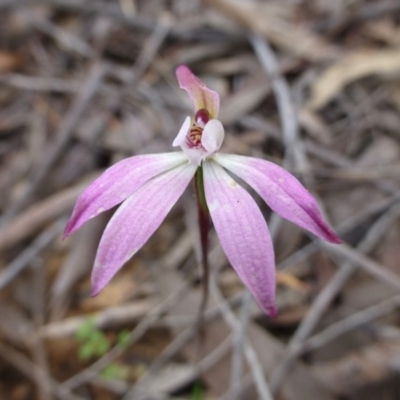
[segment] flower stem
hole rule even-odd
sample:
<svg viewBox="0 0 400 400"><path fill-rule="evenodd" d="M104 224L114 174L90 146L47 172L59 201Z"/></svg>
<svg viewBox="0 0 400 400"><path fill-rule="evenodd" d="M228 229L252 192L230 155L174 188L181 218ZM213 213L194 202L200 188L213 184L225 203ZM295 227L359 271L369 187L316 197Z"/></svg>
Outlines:
<svg viewBox="0 0 400 400"><path fill-rule="evenodd" d="M201 322L203 314L204 314L208 299L209 274L208 255L208 235L210 223L210 216L205 196L203 176L203 169L201 165L197 170L195 175L196 191L198 206L198 216L200 235L201 250L203 274L203 294L199 312L199 322Z"/></svg>

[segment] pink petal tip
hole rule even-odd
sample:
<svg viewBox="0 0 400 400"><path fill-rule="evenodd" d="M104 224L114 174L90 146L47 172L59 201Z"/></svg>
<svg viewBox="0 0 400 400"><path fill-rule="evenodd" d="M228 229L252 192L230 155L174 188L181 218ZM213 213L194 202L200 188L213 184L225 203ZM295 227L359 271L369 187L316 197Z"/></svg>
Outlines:
<svg viewBox="0 0 400 400"><path fill-rule="evenodd" d="M192 101L195 114L198 110L205 109L209 112L212 119L218 118L220 100L218 93L210 89L196 76L192 72L186 65L179 65L176 70L176 75L181 88L187 91Z"/></svg>
<svg viewBox="0 0 400 400"><path fill-rule="evenodd" d="M271 319L276 319L278 317L279 311L277 307L275 306L271 306L266 310L265 310L268 315Z"/></svg>

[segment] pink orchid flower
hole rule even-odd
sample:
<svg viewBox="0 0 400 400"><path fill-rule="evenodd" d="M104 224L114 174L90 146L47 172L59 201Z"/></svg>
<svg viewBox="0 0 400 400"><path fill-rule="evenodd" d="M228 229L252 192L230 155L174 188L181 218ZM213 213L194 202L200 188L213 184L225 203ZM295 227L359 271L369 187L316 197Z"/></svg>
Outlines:
<svg viewBox="0 0 400 400"><path fill-rule="evenodd" d="M262 309L271 316L278 314L275 302L275 267L273 246L266 222L257 204L245 189L241 187L227 171L247 182L276 213L327 241L337 244L341 242L324 220L315 200L296 178L282 168L265 160L243 156L218 153L224 138L224 128L218 119L219 107L219 95L207 87L186 66L180 65L176 71L180 87L188 92L194 106L194 116L186 118L173 144L182 148L183 152L143 155L127 158L108 169L83 192L78 199L65 231L65 236L70 235L90 219L122 202L107 225L98 248L92 276L92 295L98 294L124 264L141 248L160 225L189 184L200 167L203 171L204 193L209 212L223 249L229 261Z"/></svg>

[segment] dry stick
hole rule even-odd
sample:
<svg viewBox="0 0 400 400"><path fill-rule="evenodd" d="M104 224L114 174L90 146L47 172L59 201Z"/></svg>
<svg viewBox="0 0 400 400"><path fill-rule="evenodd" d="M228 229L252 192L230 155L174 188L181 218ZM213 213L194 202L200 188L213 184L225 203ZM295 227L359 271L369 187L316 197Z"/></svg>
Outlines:
<svg viewBox="0 0 400 400"><path fill-rule="evenodd" d="M261 35L253 33L249 35L249 39L260 63L264 69L271 78L272 82L272 89L275 95L279 113L284 143L289 154L289 161L293 161L293 165L305 172L308 168L308 164L304 147L298 135L298 120L291 96L290 89L286 81L281 75L279 66L275 55L268 43Z"/></svg>
<svg viewBox="0 0 400 400"><path fill-rule="evenodd" d="M388 286L396 290L400 290L400 277L377 262L361 254L349 246L347 245L335 246L328 243L321 242L321 246L326 250L341 260L344 258L350 261L359 265L359 268Z"/></svg>
<svg viewBox="0 0 400 400"><path fill-rule="evenodd" d="M243 346L246 359L250 366L254 381L259 395L262 400L274 400L271 394L267 383L265 379L262 367L255 351L251 344L244 340ZM217 304L226 323L230 326L232 330L238 330L238 322L234 314L231 310L227 302L224 298L215 280L215 275L210 280L210 285L211 293L216 300Z"/></svg>
<svg viewBox="0 0 400 400"><path fill-rule="evenodd" d="M46 349L42 340L37 334L37 329L41 327L45 320L45 306L46 284L46 272L43 266L44 260L36 258L31 269L32 273L32 301L30 305L34 323L36 330L28 339L29 350L31 351L33 359L43 372L37 376L38 396L41 400L48 400L53 399L51 387L51 376L48 363Z"/></svg>
<svg viewBox="0 0 400 400"><path fill-rule="evenodd" d="M277 58L269 44L261 35L252 33L249 38L257 57L261 65L272 80L272 87L277 103L282 129L282 137L285 147L288 151L285 154L284 166L290 166L292 163L302 174L308 172L308 159L303 142L299 135L299 127L297 113L291 93L289 85L281 73ZM277 214L273 214L269 225L271 231L277 230L281 220ZM252 117L247 118L254 123ZM278 132L279 140L280 136Z"/></svg>
<svg viewBox="0 0 400 400"><path fill-rule="evenodd" d="M152 33L145 43L136 61L134 66L133 73L130 79L130 84L133 85L137 84L144 73L154 58L166 39L171 28L168 20L165 18L154 27L154 29Z"/></svg>
<svg viewBox="0 0 400 400"><path fill-rule="evenodd" d="M135 4L130 0L119 0L120 7L124 15L131 16L135 15L137 12L137 8Z"/></svg>
<svg viewBox="0 0 400 400"><path fill-rule="evenodd" d="M121 24L132 27L136 29L149 32L154 30L158 23L155 19L138 14L134 15L128 15L124 14L118 5L106 2L79 0L0 0L0 10L11 8L23 7L40 4L47 4L53 7L69 11L100 15L117 20ZM184 27L180 24L174 24L168 32L166 36L186 40L198 38L198 35L192 26L187 25ZM226 33L214 30L214 33L226 41L233 42L243 38L240 32L232 33ZM202 39L213 41L213 38L203 36Z"/></svg>
<svg viewBox="0 0 400 400"><path fill-rule="evenodd" d="M250 42L260 63L266 72L272 78L272 87L277 103L282 129L282 135L286 150L284 164L284 166L293 165L303 173L308 171L308 162L307 157L303 143L299 137L299 128L297 114L292 97L290 88L285 78L281 75L280 70L276 56L266 40L261 35L253 33L249 37ZM271 219L270 227L276 232L281 222L281 218L274 214ZM273 388L271 387L272 392L274 392Z"/></svg>
<svg viewBox="0 0 400 400"><path fill-rule="evenodd" d="M17 369L29 379L36 382L38 376L45 376L43 370L39 367L33 363L24 355L17 351L12 348L5 345L0 342L0 358L2 358L12 365ZM52 392L58 396L61 394L60 386L58 382L51 380L50 383ZM86 399L79 396L71 394L67 400L84 400Z"/></svg>
<svg viewBox="0 0 400 400"><path fill-rule="evenodd" d="M195 323L198 317L195 316L187 321L188 327L178 334L170 344L165 348L161 354L148 368L146 373L126 395L124 399L136 398L135 396L142 391L144 386L149 382L151 382L152 377L157 374L168 361L179 353L184 346L188 344L191 339L197 334L197 326L193 324ZM219 306L212 307L205 312L204 319L204 323L209 322L220 316L221 311ZM212 359L217 363L216 353L212 358L211 355L215 352L212 352L197 364L197 367L200 368L199 373L206 370L206 365L211 366L210 363ZM242 295L240 294L239 296L235 295L227 301L232 307L241 300ZM211 360L208 359L209 355Z"/></svg>
<svg viewBox="0 0 400 400"><path fill-rule="evenodd" d="M350 25L367 20L371 20L383 17L387 14L394 14L398 13L400 9L400 3L396 0L381 0L378 2L366 5L352 13L347 12L336 15L332 18L326 19L321 19L315 24L315 28L321 30L328 35L332 35L343 30Z"/></svg>
<svg viewBox="0 0 400 400"><path fill-rule="evenodd" d="M21 253L17 256L15 260L10 263L0 274L0 290L10 283L25 268L29 265L29 264L39 253L41 251L50 244L53 239L64 229L66 223L66 219L62 219L57 221L46 230L28 247Z"/></svg>
<svg viewBox="0 0 400 400"><path fill-rule="evenodd" d="M20 89L32 91L46 91L66 93L71 93L79 91L80 83L78 80L73 79L69 80L57 78L53 78L34 76L29 76L21 74L13 73L9 73L5 74L0 74L0 81L2 84L12 86Z"/></svg>
<svg viewBox="0 0 400 400"><path fill-rule="evenodd" d="M136 399L141 395L148 394L146 390L142 388L151 378L156 373L164 366L166 362L176 355L191 339L196 333L196 328L191 326L175 337L173 341L163 351L160 357L150 367L144 378L141 378L134 388L126 393L122 400L129 400ZM227 336L218 346L200 361L199 361L195 367L195 371L187 377L187 383L193 381L210 368L214 366L219 360L227 354L231 347L232 343L232 336Z"/></svg>
<svg viewBox="0 0 400 400"><path fill-rule="evenodd" d="M74 51L82 56L89 57L93 57L95 53L93 48L92 48L84 41L77 36L66 30L54 24L47 19L39 17L37 13L26 11L24 11L29 24L31 24L36 28L52 37L64 47L70 50Z"/></svg>
<svg viewBox="0 0 400 400"><path fill-rule="evenodd" d="M197 319L193 319L190 323L189 327L184 330L176 336L170 344L163 350L161 354L149 367L146 373L125 395L122 400L135 399L138 395L144 391L144 387L150 382L153 376L157 374L168 361L179 353L183 347L189 343L197 333L197 325L193 324ZM219 309L214 308L214 309L207 310L204 316L204 322L208 322L212 319L216 318L219 314ZM219 358L214 361L217 362ZM200 365L201 361L197 364Z"/></svg>
<svg viewBox="0 0 400 400"><path fill-rule="evenodd" d="M313 156L318 158L325 163L328 162L332 165L338 167L346 167L354 165L354 162L347 159L337 153L330 151L329 152L324 148L321 147L310 141L305 140L303 143L305 151ZM253 116L247 116L240 120L239 124L247 128L256 129L262 132L264 132L278 140L282 140L281 135L278 128L273 125L268 123L259 117ZM400 196L399 189L391 182L387 180L378 180L380 181L371 182L374 186L387 193Z"/></svg>
<svg viewBox="0 0 400 400"><path fill-rule="evenodd" d="M253 299L251 293L245 288L245 294L243 298L242 306L240 312L238 328L235 333L233 349L231 378L228 393L225 397L229 398L231 400L236 400L240 394L244 380L242 377L243 344L245 340L246 329L249 322L251 314L249 309ZM273 214L269 223L269 228L272 239L276 236L283 220L280 217L274 218L277 214Z"/></svg>
<svg viewBox="0 0 400 400"><path fill-rule="evenodd" d="M306 315L300 324L288 345L288 351L285 358L281 362L275 370L271 378L271 388L278 388L289 371L295 360L301 352L305 341L315 328L333 300L351 276L358 266L350 262L346 262L339 270L319 294L312 304ZM364 253L370 252L387 229L389 224L393 222L400 213L400 205L398 204L393 206L382 216L377 220L357 247L358 251Z"/></svg>
<svg viewBox="0 0 400 400"><path fill-rule="evenodd" d="M339 270L320 294L315 301L309 312L298 329L293 339L296 342L304 341L315 328L319 319L325 311L329 304L346 282L356 267L350 263L346 263ZM390 224L400 215L400 205L398 204L390 209L375 222L357 248L358 252L366 253L370 252L387 229Z"/></svg>
<svg viewBox="0 0 400 400"><path fill-rule="evenodd" d="M356 167L352 166L338 169L333 171L332 170L322 169L317 172L318 177L326 179L327 178L353 182L358 183L370 182L376 180L388 178L395 178L399 176L400 170L400 163L393 163L392 165L379 167L362 167L360 166Z"/></svg>
<svg viewBox="0 0 400 400"><path fill-rule="evenodd" d="M61 320L65 322L64 318L67 313L73 293L73 288L80 279L87 276L93 266L96 252L100 241L101 235L109 221L110 211L104 213L89 221L75 234L71 241L71 249L61 264L57 275L52 282L50 290L49 307L49 318L52 322Z"/></svg>
<svg viewBox="0 0 400 400"><path fill-rule="evenodd" d="M303 147L298 139L298 123L296 113L291 96L289 85L280 73L280 69L274 53L267 43L260 35L252 34L249 39L260 62L263 67L272 80L272 88L276 98L282 128L283 140L288 151L286 151L284 165L290 165L292 161L296 166L298 165L302 171L306 171L307 161ZM240 318L239 327L236 333L234 352L232 360L232 364L231 379L229 393L229 398L236 399L240 392L242 369L242 348L241 344L244 340L246 328L250 317L247 311L253 297L248 293L243 302ZM271 218L269 226L272 233L276 234L282 221L275 213Z"/></svg>
<svg viewBox="0 0 400 400"><path fill-rule="evenodd" d="M117 345L116 345L106 354L86 369L75 375L71 378L61 384L62 396L63 399L70 395L70 391L82 384L93 379L116 358L123 354L124 349ZM159 319L161 315L175 304L189 285L186 284L179 290L171 294L168 298L153 309L146 318L141 321L131 332L127 341L129 346L131 345L139 340L155 322Z"/></svg>
<svg viewBox="0 0 400 400"><path fill-rule="evenodd" d="M309 170L309 166L308 159L303 142L299 135L299 127L296 109L292 97L290 88L286 80L281 74L277 58L274 52L267 41L260 34L251 34L249 39L260 63L272 80L272 87L277 103L282 129L283 141L288 154L285 154L284 167L289 167L293 164L299 171L311 186L314 180L312 176L306 174ZM277 229L281 219L277 214L273 214L270 223L270 228Z"/></svg>
<svg viewBox="0 0 400 400"><path fill-rule="evenodd" d="M297 121L295 112L291 102L289 89L285 81L280 76L280 79L273 79L273 88L278 101L278 105L280 113L285 144L290 146L289 148L292 152L293 159L301 168L303 173L306 159L304 148L301 148L302 151L294 152L297 147L292 145L296 142L303 144L298 139ZM268 73L273 75L279 73L279 71L275 56L272 50L264 40L260 36L254 35L251 38L252 44L261 63ZM271 381L271 388L275 393L283 379L278 380L276 377L277 375L273 374ZM320 315L315 314L316 319L314 324L316 324L320 317ZM343 277L346 278L348 274L344 268ZM317 310L318 308L318 304L316 304ZM303 322L308 323L304 319Z"/></svg>
<svg viewBox="0 0 400 400"><path fill-rule="evenodd" d="M84 370L70 378L62 384L63 395L67 397L71 390L88 381L95 379L100 372L111 362L122 354L122 350L119 346L115 346L108 353ZM148 316L144 319L130 332L129 343L132 344L141 338L145 334L147 330L157 322L163 313L173 307L188 286L188 283L179 290L172 294L148 313ZM191 242L184 233L175 245L163 259L162 263L168 267L175 264L179 260L184 259L191 247Z"/></svg>
<svg viewBox="0 0 400 400"><path fill-rule="evenodd" d="M385 211L386 209L400 200L400 191L389 182L385 182L379 181L374 185L385 191L392 194L392 196L388 198L380 200L369 207L340 223L335 229L339 235L343 235L350 231L362 223L375 214ZM298 264L320 249L320 242L316 241L313 241L286 258L277 265L277 269L284 270L289 269L291 265ZM263 131L265 127L262 120L260 118L252 117L246 117L242 122L241 120L242 125ZM311 147L306 142L306 149L311 152ZM278 131L273 136L279 139L280 137ZM320 156L321 152L313 152L313 155Z"/></svg>
<svg viewBox="0 0 400 400"><path fill-rule="evenodd" d="M366 220L376 214L381 213L399 202L400 198L400 192L397 192L394 196L379 201L368 208L353 216L347 219L338 225L335 230L339 235L343 235L365 222ZM321 242L315 240L300 249L283 260L277 265L277 269L284 271L289 269L293 265L299 264L319 250L321 246Z"/></svg>
<svg viewBox="0 0 400 400"><path fill-rule="evenodd" d="M2 0L0 3L0 9L12 8L43 4L70 11L100 14L110 18L110 17L135 28L150 31L154 29L156 22L152 19L139 15L130 15L128 16L123 13L118 5L98 1L89 2L85 0Z"/></svg>
<svg viewBox="0 0 400 400"><path fill-rule="evenodd" d="M150 90L140 89L138 86L140 80L155 57L160 48L166 40L171 29L170 21L166 18L163 19L154 24L154 28L152 29L152 33L145 42L140 53L139 54L131 71L123 77L114 71L109 71L124 82L125 88L119 92L118 101L122 100L123 95L130 92L132 88L144 97L150 102L154 103L158 103L159 99L149 94Z"/></svg>
<svg viewBox="0 0 400 400"><path fill-rule="evenodd" d="M283 165L287 167L293 165L299 170L301 174L305 174L309 169L308 159L303 142L299 135L299 127L296 109L294 103L289 85L281 73L277 58L269 44L261 35L253 33L249 38L251 44L261 65L272 80L272 87L277 103L282 129L282 137L286 150L285 157ZM272 231L278 229L281 219L277 214L273 214L269 226Z"/></svg>
<svg viewBox="0 0 400 400"><path fill-rule="evenodd" d="M78 196L88 184L92 180L100 174L90 174L87 179L82 180L76 185L58 192L36 203L23 212L18 215L11 223L0 229L0 252L5 251L19 242L32 236L44 226L58 218L71 210Z"/></svg>
<svg viewBox="0 0 400 400"><path fill-rule="evenodd" d="M158 97L152 95L149 89L145 90L139 88L139 83L143 75L155 57L160 48L166 40L171 29L170 22L167 18L164 18L155 24L151 34L147 39L142 48L133 66L131 72L127 74L123 80L125 88L118 93L116 102L122 101L125 94L130 93L132 89L135 91L140 93L147 101L151 102L156 109L160 109ZM166 114L161 111L160 115ZM172 125L169 122L168 125Z"/></svg>
<svg viewBox="0 0 400 400"><path fill-rule="evenodd" d="M117 379L100 377L97 377L92 381L95 386L99 388L103 388L107 390L107 391L119 396L123 395L126 391L129 384L125 381Z"/></svg>
<svg viewBox="0 0 400 400"><path fill-rule="evenodd" d="M49 156L38 169L32 179L24 195L10 207L0 221L0 227L8 222L26 205L30 198L37 189L61 155L65 147L71 138L74 130L81 117L85 112L90 102L97 91L105 75L106 71L105 64L99 63L95 63L92 67L82 89L74 100L70 109L61 124L56 134L56 141L53 146Z"/></svg>
<svg viewBox="0 0 400 400"><path fill-rule="evenodd" d="M323 383L332 390L337 399L353 399L357 398L364 399L399 399L398 393L398 381L400 350L400 340L398 338L390 340L384 340L369 344L360 349L355 349L351 353L334 359L334 360L317 363L313 368L314 372ZM393 386L397 386L396 390Z"/></svg>
<svg viewBox="0 0 400 400"><path fill-rule="evenodd" d="M187 323L188 327L178 334L168 346L164 349L159 357L149 366L145 375L141 377L134 387L126 393L123 400L126 399L136 398L144 389L143 387L151 380L153 376L157 374L168 361L179 353L184 346L188 344L197 333L197 326L193 324L197 318L195 317L188 319ZM217 348L198 363L196 367L199 368L196 373L197 376L218 361L226 353L218 346ZM207 310L204 317L204 322L209 322L220 316L220 308L217 306ZM232 305L239 302L241 296L234 296L227 302ZM229 346L226 351L231 347Z"/></svg>
<svg viewBox="0 0 400 400"><path fill-rule="evenodd" d="M285 79L281 74L276 56L266 40L258 34L252 34L249 38L258 59L264 69L270 76L272 80L272 88L277 102L282 129L283 141L287 150L287 155L284 162L285 166L293 164L297 168L303 173L307 172L308 168L308 162L307 157L303 143L299 137L299 128L297 114L292 97L289 85ZM269 225L273 230L278 229L281 220L278 216L274 214Z"/></svg>
<svg viewBox="0 0 400 400"><path fill-rule="evenodd" d="M241 379L242 375L243 357L243 345L246 334L246 329L250 320L250 306L253 300L251 292L247 290L245 290L240 311L238 325L234 335L231 375L228 393L229 393L228 397L232 400L237 400L240 393L242 381Z"/></svg>
<svg viewBox="0 0 400 400"><path fill-rule="evenodd" d="M136 300L136 301L117 306L107 308L98 312L72 317L66 318L60 321L54 322L41 326L38 332L38 336L43 339L43 338L54 340L67 337L73 337L84 323L90 318L93 322L94 326L98 329L105 329L111 326L119 325L126 323L135 323L146 316L152 309L152 303L147 300Z"/></svg>
<svg viewBox="0 0 400 400"><path fill-rule="evenodd" d="M289 85L281 74L277 59L274 53L265 39L258 34L252 33L248 38L261 65L265 71L270 76L272 83L272 89L274 93L279 113L280 121L282 128L282 136L286 150L285 154L284 165L287 166L292 164L299 167L300 171L306 172L308 164L303 146L299 139L298 131L299 131L298 121L295 108L291 97L291 93ZM282 221L280 217L275 214L271 218L269 226L271 230L276 234ZM240 375L235 378L240 381Z"/></svg>
<svg viewBox="0 0 400 400"><path fill-rule="evenodd" d="M186 321L188 326L186 329L179 333L169 345L163 351L161 355L151 364L147 370L147 372L126 395L124 399L138 398L139 393L144 392L144 386L149 382L151 382L152 377L158 373L161 369L172 357L176 356L181 349L197 334L197 326L192 324L196 321L195 315L193 318ZM220 316L220 308L217 306L206 310L204 317L204 322L209 322ZM173 249L164 259L165 268L173 268L177 263L173 261L176 257L172 255L176 252ZM232 307L241 300L241 293L239 296L235 295L227 301ZM218 246L210 251L211 259L221 251ZM189 235L184 234L182 238L185 243L192 244ZM176 246L176 250L180 251L181 246L180 244L181 240L179 240ZM208 357L207 355L203 360L199 362L198 366L205 362ZM219 360L216 358L215 362ZM203 372L206 369L202 369Z"/></svg>
<svg viewBox="0 0 400 400"><path fill-rule="evenodd" d="M133 26L133 27L148 30L153 30L156 24L153 20L142 15L127 15L123 13L119 6L111 3L101 2L88 2L84 0L39 0L39 3L46 3L53 6L72 10L103 14L108 17L112 17Z"/></svg>
<svg viewBox="0 0 400 400"><path fill-rule="evenodd" d="M388 314L400 307L400 295L396 295L391 298L383 301L364 310L359 311L344 319L332 325L315 335L311 337L299 347L298 352L302 354L319 348L342 335L368 323L378 318Z"/></svg>

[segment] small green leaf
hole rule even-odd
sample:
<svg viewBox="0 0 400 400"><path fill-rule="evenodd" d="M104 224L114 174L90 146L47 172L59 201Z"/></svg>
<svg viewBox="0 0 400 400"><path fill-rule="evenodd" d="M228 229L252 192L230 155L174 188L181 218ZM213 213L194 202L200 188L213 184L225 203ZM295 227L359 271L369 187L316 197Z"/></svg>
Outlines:
<svg viewBox="0 0 400 400"><path fill-rule="evenodd" d="M90 338L96 330L95 323L93 318L87 318L84 323L80 326L75 336L76 336L77 340L82 341L84 341Z"/></svg>
<svg viewBox="0 0 400 400"><path fill-rule="evenodd" d="M78 351L78 355L81 360L86 361L93 357L94 353L95 355L95 350L92 343L88 342L85 344L81 345Z"/></svg>
<svg viewBox="0 0 400 400"><path fill-rule="evenodd" d="M193 387L192 390L191 396L192 400L202 400L204 396L204 392L203 387L200 383L196 382Z"/></svg>
<svg viewBox="0 0 400 400"><path fill-rule="evenodd" d="M120 348L124 350L125 350L129 347L130 343L130 332L127 330L122 330L118 335L117 339L117 343Z"/></svg>
<svg viewBox="0 0 400 400"><path fill-rule="evenodd" d="M114 363L112 363L106 367L101 374L103 378L108 379L110 379L127 380L129 376L129 368L123 365L118 364Z"/></svg>
<svg viewBox="0 0 400 400"><path fill-rule="evenodd" d="M102 356L109 351L109 350L111 346L109 340L104 336L101 341L98 341L96 348L96 353L98 356Z"/></svg>

